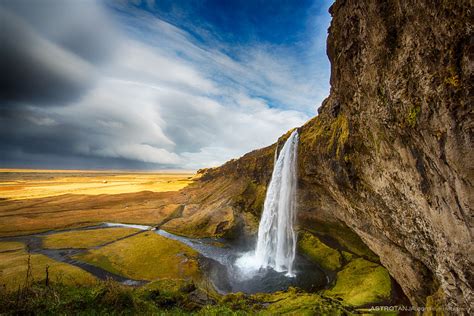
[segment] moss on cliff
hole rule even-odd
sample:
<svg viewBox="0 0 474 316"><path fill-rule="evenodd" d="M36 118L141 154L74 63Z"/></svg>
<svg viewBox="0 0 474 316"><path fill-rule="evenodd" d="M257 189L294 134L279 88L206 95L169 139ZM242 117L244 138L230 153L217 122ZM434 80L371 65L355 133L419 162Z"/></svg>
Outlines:
<svg viewBox="0 0 474 316"><path fill-rule="evenodd" d="M330 121L321 119L321 117L317 117L307 122L304 127L303 131L300 135L301 146L315 149L324 154L334 155L338 158L340 157L344 146L349 138L349 121L346 115L341 112L336 118Z"/></svg>
<svg viewBox="0 0 474 316"><path fill-rule="evenodd" d="M341 249L344 249L356 255L377 263L379 262L378 256L368 248L360 238L360 237L347 227L345 226L327 222L323 223L318 221L319 222L312 222L310 228L306 227L309 231L316 235L320 235L330 239L337 243Z"/></svg>
<svg viewBox="0 0 474 316"><path fill-rule="evenodd" d="M346 304L354 306L362 306L381 302L390 299L391 295L391 280L387 270L383 267L379 265L361 258L357 258L347 264L337 275L336 283L333 288L323 292L323 294L333 298L340 299Z"/></svg>
<svg viewBox="0 0 474 316"><path fill-rule="evenodd" d="M305 254L313 261L319 264L322 268L333 271L338 270L341 266L341 255L339 251L328 246L319 240L319 238L307 232L304 231L299 234L298 241L298 247L301 252Z"/></svg>
<svg viewBox="0 0 474 316"><path fill-rule="evenodd" d="M327 152L331 152L335 150L336 158L339 158L342 150L349 136L349 125L347 117L343 114L339 114L335 120L331 123L329 132L330 136L327 147Z"/></svg>

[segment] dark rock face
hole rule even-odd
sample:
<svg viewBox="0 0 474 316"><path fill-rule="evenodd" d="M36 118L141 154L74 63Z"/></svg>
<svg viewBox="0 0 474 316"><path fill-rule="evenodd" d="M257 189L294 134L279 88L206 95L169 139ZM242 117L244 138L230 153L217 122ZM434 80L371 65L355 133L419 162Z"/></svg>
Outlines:
<svg viewBox="0 0 474 316"><path fill-rule="evenodd" d="M473 119L472 96L474 44L472 33L472 7L467 0L450 1L338 0L331 8L332 19L327 47L331 65L331 93L320 108L319 115L300 128L299 163L299 226L314 230L330 226L355 232L380 259L414 305L439 304L452 308L462 308L466 314L473 305L472 250L473 160ZM204 171L201 179L186 191L190 200L200 205L226 205L232 207L235 219L232 228L242 222L246 228L254 226L260 215L266 185L271 175L275 148L286 138L288 133L276 144L227 163L222 167ZM336 237L338 228L328 234Z"/></svg>
<svg viewBox="0 0 474 316"><path fill-rule="evenodd" d="M302 143L300 177L310 191L313 186L323 186L339 206L329 210L353 229L379 257L413 303L421 305L440 286L448 305L466 308L472 304L472 264L470 260L472 237L473 126L472 107L473 58L472 25L469 20L472 8L467 1L338 1L330 8L333 19L329 32L328 53L332 65L331 94L324 104L320 115L302 128L303 132L322 135ZM340 108L335 119L334 108Z"/></svg>

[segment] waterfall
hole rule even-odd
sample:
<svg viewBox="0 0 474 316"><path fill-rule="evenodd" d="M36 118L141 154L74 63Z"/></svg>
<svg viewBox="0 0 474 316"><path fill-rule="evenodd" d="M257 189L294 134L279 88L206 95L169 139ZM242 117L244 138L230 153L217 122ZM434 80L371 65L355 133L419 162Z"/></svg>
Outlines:
<svg viewBox="0 0 474 316"><path fill-rule="evenodd" d="M277 158L274 167L270 183L268 187L265 199L263 212L259 226L257 243L255 251L242 257L237 260L236 264L244 270L253 270L263 268L271 268L278 272L286 272L288 276L294 276L293 267L293 262L295 257L296 243L296 235L293 227L295 220L296 196L297 170L296 171L297 159L298 133L296 129L286 141Z"/></svg>

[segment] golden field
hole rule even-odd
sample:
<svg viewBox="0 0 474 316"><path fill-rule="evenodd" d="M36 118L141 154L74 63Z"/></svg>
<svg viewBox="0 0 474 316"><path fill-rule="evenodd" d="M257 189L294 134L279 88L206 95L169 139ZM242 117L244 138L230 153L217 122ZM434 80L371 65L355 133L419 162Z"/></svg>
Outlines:
<svg viewBox="0 0 474 316"><path fill-rule="evenodd" d="M109 171L33 170L1 169L0 174L0 237L22 235L45 231L87 226L98 224L104 222L117 222L150 225L158 225L178 215L182 208L181 204L184 198L183 194L178 191L193 182L193 174L189 172L121 172Z"/></svg>
<svg viewBox="0 0 474 316"><path fill-rule="evenodd" d="M171 191L176 191L188 185L192 180L193 172L155 172L151 173L137 172L95 171L67 170L42 170L20 169L0 169L0 198L17 200L22 199L40 198L65 194L85 194L92 195L130 193L144 191L160 192Z"/></svg>

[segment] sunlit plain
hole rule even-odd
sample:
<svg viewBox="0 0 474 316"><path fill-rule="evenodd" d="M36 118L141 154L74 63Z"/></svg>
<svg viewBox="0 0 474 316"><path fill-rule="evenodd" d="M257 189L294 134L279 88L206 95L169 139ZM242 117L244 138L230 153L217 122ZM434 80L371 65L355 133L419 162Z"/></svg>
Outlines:
<svg viewBox="0 0 474 316"><path fill-rule="evenodd" d="M60 171L54 170L32 170L10 169L0 169L0 198L17 200L24 199L39 198L51 196L56 196L64 194L85 194L90 195L130 193L144 191L161 192L172 191L176 191L188 185L192 181L193 171L144 173L136 172L98 171L64 170Z"/></svg>

